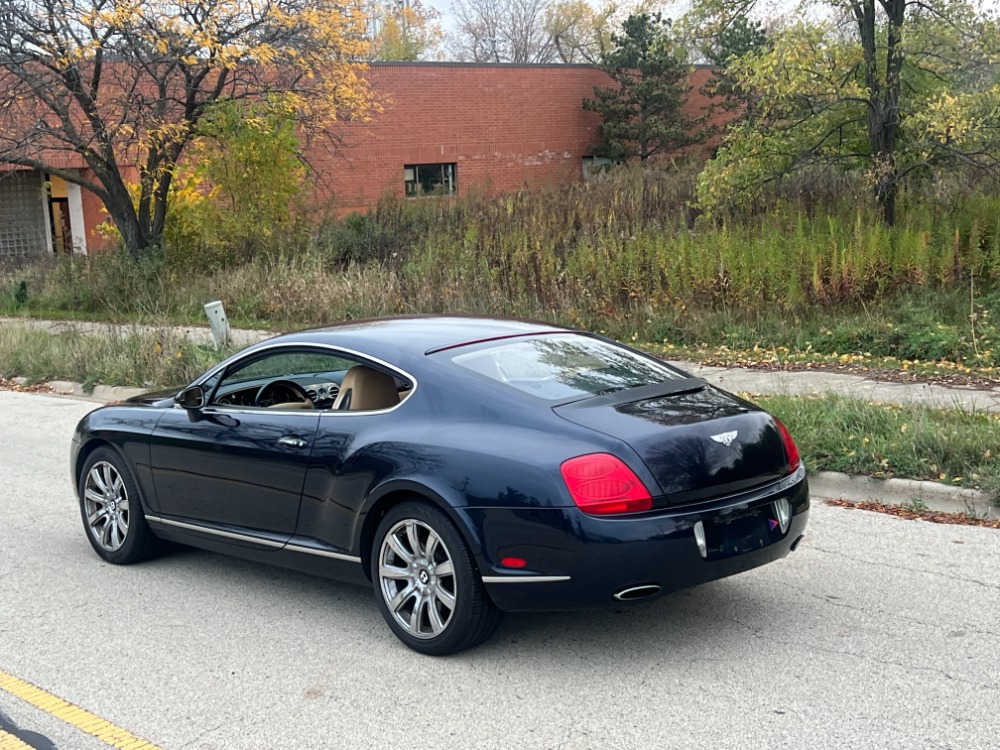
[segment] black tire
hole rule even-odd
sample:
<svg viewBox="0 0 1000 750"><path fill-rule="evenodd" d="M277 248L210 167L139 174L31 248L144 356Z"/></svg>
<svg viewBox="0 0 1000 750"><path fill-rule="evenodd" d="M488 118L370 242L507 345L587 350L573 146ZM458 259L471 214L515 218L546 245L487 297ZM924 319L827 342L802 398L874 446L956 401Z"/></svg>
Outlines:
<svg viewBox="0 0 1000 750"><path fill-rule="evenodd" d="M140 491L128 464L118 452L109 446L103 446L93 451L86 460L79 479L79 496L81 515L86 535L97 554L110 563L124 565L140 562L153 556L160 550L160 540L154 535L145 519Z"/></svg>
<svg viewBox="0 0 1000 750"><path fill-rule="evenodd" d="M407 501L392 508L381 521L375 535L370 555L372 578L378 607L393 633L408 647L422 654L433 655L453 654L481 644L494 633L501 619L501 613L489 598L468 548L455 526L442 511L424 502ZM385 575L389 570L397 575Z"/></svg>

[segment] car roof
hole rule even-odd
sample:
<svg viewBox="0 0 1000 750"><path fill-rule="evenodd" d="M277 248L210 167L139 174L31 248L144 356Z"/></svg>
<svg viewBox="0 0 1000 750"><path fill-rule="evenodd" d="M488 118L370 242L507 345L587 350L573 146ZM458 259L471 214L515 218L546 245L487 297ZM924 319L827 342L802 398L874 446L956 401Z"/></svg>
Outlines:
<svg viewBox="0 0 1000 750"><path fill-rule="evenodd" d="M391 361L402 355L409 359L437 351L474 343L518 336L570 332L568 329L545 323L512 319L466 316L438 316L428 315L370 319L346 322L341 324L283 335L269 340L269 344L284 343L319 343L344 347Z"/></svg>

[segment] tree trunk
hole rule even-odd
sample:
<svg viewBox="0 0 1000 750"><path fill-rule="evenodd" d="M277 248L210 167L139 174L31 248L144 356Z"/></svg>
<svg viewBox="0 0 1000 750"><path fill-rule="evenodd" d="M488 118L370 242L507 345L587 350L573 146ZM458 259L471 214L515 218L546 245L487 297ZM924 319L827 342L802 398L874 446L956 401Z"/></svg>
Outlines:
<svg viewBox="0 0 1000 750"><path fill-rule="evenodd" d="M884 221L889 227L894 224L896 216L896 200L898 189L898 172L895 160L895 150L899 126L899 106L903 52L901 46L901 35L905 16L906 0L890 0L883 4L887 14L885 79L881 78L877 59L876 8L875 0L864 0L852 4L858 27L865 63L865 77L868 90L867 125L871 158L874 196L882 211Z"/></svg>
<svg viewBox="0 0 1000 750"><path fill-rule="evenodd" d="M102 197L106 208L120 234L124 247L134 259L138 260L146 250L159 244L163 229L161 220L159 227L152 227L149 219L142 221L143 213L136 209L132 194L121 175L117 164L111 159L101 161L87 160L106 192ZM150 207L151 199L145 198L145 205ZM158 207L161 214L165 214L165 206ZM151 214L147 208L146 215Z"/></svg>
<svg viewBox="0 0 1000 750"><path fill-rule="evenodd" d="M138 259L146 249L156 244L158 238L151 238L143 226L134 204L132 196L115 166L103 165L104 169L95 170L99 179L108 191L104 200L105 206L121 236L123 245L134 259Z"/></svg>
<svg viewBox="0 0 1000 750"><path fill-rule="evenodd" d="M114 196L105 202L105 206L113 220L120 235L124 246L132 257L137 260L146 246L136 213L131 202L131 198L124 204L119 196Z"/></svg>
<svg viewBox="0 0 1000 750"><path fill-rule="evenodd" d="M883 220L886 226L894 226L896 218L896 201L898 189L898 177L894 159L892 153L884 153L875 157L875 167L876 173L874 189L875 198L882 211Z"/></svg>

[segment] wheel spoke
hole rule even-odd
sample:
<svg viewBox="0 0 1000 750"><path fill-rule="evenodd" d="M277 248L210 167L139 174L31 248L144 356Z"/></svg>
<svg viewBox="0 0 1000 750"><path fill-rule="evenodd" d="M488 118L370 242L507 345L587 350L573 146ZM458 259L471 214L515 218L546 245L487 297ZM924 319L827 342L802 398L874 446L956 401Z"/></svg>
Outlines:
<svg viewBox="0 0 1000 750"><path fill-rule="evenodd" d="M100 507L88 516L88 523L91 527L95 527L99 521L106 518L108 514L106 507Z"/></svg>
<svg viewBox="0 0 1000 750"><path fill-rule="evenodd" d="M107 549L113 549L111 536L112 524L111 520L108 517L100 530L101 536L100 540L103 547Z"/></svg>
<svg viewBox="0 0 1000 750"><path fill-rule="evenodd" d="M112 549L117 549L121 546L122 538L121 531L117 520L113 515L109 520L109 524L111 528L111 537Z"/></svg>
<svg viewBox="0 0 1000 750"><path fill-rule="evenodd" d="M442 619L435 603L433 599L428 599L427 606L430 626L433 634L436 635L442 632L445 627L445 623Z"/></svg>
<svg viewBox="0 0 1000 750"><path fill-rule="evenodd" d="M104 463L102 467L103 471L103 476L105 491L109 496L114 496L114 489L115 481L111 465L108 463Z"/></svg>
<svg viewBox="0 0 1000 750"><path fill-rule="evenodd" d="M450 610L454 610L456 601L454 595L438 586L435 591L435 598Z"/></svg>
<svg viewBox="0 0 1000 750"><path fill-rule="evenodd" d="M420 612L427 600L422 596L418 594L415 602L410 614L410 630L415 634L420 635Z"/></svg>
<svg viewBox="0 0 1000 750"><path fill-rule="evenodd" d="M84 492L85 499L91 502L99 504L103 506L106 502L106 499L101 495L100 495L92 489L88 488Z"/></svg>
<svg viewBox="0 0 1000 750"><path fill-rule="evenodd" d="M108 491L108 487L105 483L103 478L101 475L101 467L99 465L95 465L91 470L89 476L92 481L102 493L106 495Z"/></svg>
<svg viewBox="0 0 1000 750"><path fill-rule="evenodd" d="M411 521L406 526L407 538L414 557L418 558L422 557L421 546L419 541L417 527L415 522Z"/></svg>
<svg viewBox="0 0 1000 750"><path fill-rule="evenodd" d="M437 535L432 532L429 532L424 554L425 559L429 562L432 562L440 540Z"/></svg>
<svg viewBox="0 0 1000 750"><path fill-rule="evenodd" d="M127 536L128 530L128 520L126 515L119 510L117 518L117 523L121 531L123 538Z"/></svg>
<svg viewBox="0 0 1000 750"><path fill-rule="evenodd" d="M435 566L434 571L435 575L439 578L446 577L454 575L454 567L451 559L447 559Z"/></svg>
<svg viewBox="0 0 1000 750"><path fill-rule="evenodd" d="M405 568L393 566L383 563L379 569L379 574L382 578L395 580L404 579L408 579L411 577L409 571Z"/></svg>
<svg viewBox="0 0 1000 750"><path fill-rule="evenodd" d="M388 604L389 609L398 614L403 606L412 596L416 595L416 588L411 584L400 590L392 599Z"/></svg>
<svg viewBox="0 0 1000 750"><path fill-rule="evenodd" d="M408 564L412 563L414 559L412 555L404 548L400 540L397 538L395 533L391 533L386 539L394 553L405 562Z"/></svg>

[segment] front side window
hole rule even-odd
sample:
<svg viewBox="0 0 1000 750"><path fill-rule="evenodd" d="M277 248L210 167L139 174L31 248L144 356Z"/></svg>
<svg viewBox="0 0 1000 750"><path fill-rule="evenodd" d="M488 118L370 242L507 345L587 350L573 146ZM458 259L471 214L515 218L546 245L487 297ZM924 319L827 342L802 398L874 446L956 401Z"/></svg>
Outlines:
<svg viewBox="0 0 1000 750"><path fill-rule="evenodd" d="M282 350L267 354L248 362L236 364L226 371L214 393L212 405L223 406L272 408L282 404L284 408L331 409L345 374L356 362L329 352L294 350Z"/></svg>
<svg viewBox="0 0 1000 750"><path fill-rule="evenodd" d="M223 385L261 378L299 377L347 370L354 362L350 360L330 354L315 352L282 352L267 356L227 372Z"/></svg>
<svg viewBox="0 0 1000 750"><path fill-rule="evenodd" d="M667 365L612 343L576 334L559 334L526 339L511 340L450 357L454 363L523 391L547 400L558 400L591 395L598 396L685 377Z"/></svg>
<svg viewBox="0 0 1000 750"><path fill-rule="evenodd" d="M456 180L457 165L453 163L444 163L442 164L407 165L404 168L404 184L406 197L411 198L454 195L457 189Z"/></svg>

